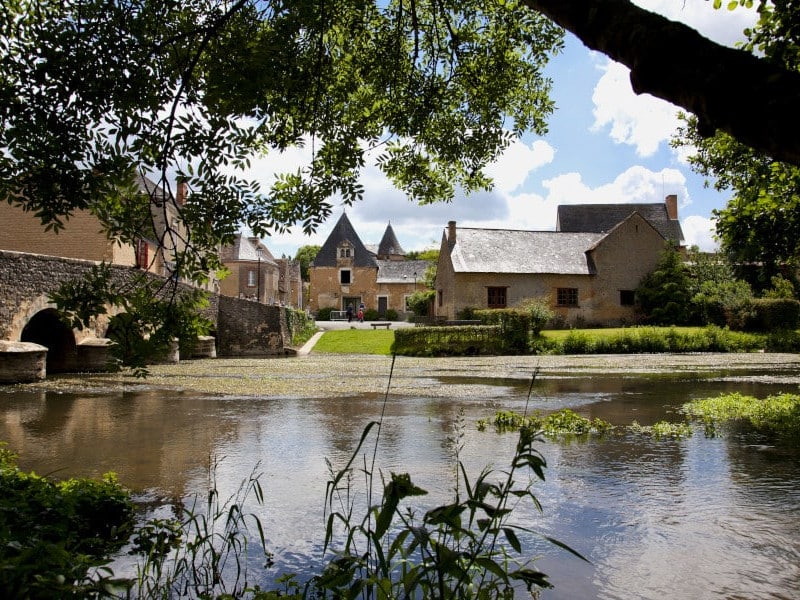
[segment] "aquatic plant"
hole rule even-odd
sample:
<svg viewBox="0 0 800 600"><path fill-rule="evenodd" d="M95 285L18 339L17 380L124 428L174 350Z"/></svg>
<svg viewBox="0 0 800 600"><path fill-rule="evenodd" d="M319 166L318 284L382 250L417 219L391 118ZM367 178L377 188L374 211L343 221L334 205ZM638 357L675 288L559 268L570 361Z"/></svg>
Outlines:
<svg viewBox="0 0 800 600"><path fill-rule="evenodd" d="M638 423L638 421L633 421L629 428L633 433L649 435L657 439L662 439L666 438L677 439L689 437L693 436L693 428L689 423L683 422L676 422L660 421L648 426L644 426Z"/></svg>
<svg viewBox="0 0 800 600"><path fill-rule="evenodd" d="M491 425L499 432L516 431L524 427L529 427L550 437L572 435L603 434L614 428L610 423L599 418L590 419L582 416L569 409L563 409L544 415L537 411L531 415L523 415L512 411L498 410L492 419L480 419L477 423L477 427L481 432Z"/></svg>
<svg viewBox="0 0 800 600"><path fill-rule="evenodd" d="M701 421L706 427L707 435L717 435L721 423L746 423L758 432L793 439L800 437L800 395L787 393L769 396L763 400L738 393L731 393L712 398L694 400L683 405L681 409L687 416Z"/></svg>

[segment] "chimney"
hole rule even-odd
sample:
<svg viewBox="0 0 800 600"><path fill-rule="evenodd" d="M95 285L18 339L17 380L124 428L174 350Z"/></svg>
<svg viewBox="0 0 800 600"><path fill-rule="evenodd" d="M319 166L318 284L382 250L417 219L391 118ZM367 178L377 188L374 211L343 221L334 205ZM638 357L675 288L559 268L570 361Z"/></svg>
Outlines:
<svg viewBox="0 0 800 600"><path fill-rule="evenodd" d="M448 224L448 235L447 233L448 241L450 246L454 245L456 241L456 221L449 221Z"/></svg>
<svg viewBox="0 0 800 600"><path fill-rule="evenodd" d="M188 183L184 180L177 180L176 193L176 204L179 206L184 206L186 202L188 195Z"/></svg>
<svg viewBox="0 0 800 600"><path fill-rule="evenodd" d="M671 194L666 196L665 200L665 204L669 220L678 220L678 216L677 195Z"/></svg>

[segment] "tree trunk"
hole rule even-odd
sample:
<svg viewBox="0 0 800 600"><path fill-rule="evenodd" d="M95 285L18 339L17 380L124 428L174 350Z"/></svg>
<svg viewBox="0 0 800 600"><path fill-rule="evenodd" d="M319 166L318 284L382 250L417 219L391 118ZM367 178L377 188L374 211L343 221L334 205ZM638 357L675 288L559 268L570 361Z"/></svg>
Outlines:
<svg viewBox="0 0 800 600"><path fill-rule="evenodd" d="M632 87L637 94L648 93L677 105L697 116L701 134L711 136L718 129L728 133L742 143L764 152L778 160L800 165L800 73L789 71L743 51L722 46L702 36L694 29L638 7L627 0L522 0L528 7L542 13L575 35L586 45L629 67Z"/></svg>

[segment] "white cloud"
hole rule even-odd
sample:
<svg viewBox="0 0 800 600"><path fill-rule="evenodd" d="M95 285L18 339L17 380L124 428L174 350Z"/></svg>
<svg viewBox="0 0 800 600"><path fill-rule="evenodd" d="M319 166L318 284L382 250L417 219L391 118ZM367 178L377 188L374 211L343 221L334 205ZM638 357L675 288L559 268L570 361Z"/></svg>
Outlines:
<svg viewBox="0 0 800 600"><path fill-rule="evenodd" d="M689 246L697 245L703 251L718 251L719 245L715 238L715 222L711 219L694 215L684 218L681 223L686 243Z"/></svg>
<svg viewBox="0 0 800 600"><path fill-rule="evenodd" d="M542 166L552 162L555 155L555 150L550 144L542 140L536 140L529 146L522 141L516 138L497 161L487 168L487 173L495 180L495 188L499 191L510 193L522 186L531 172Z"/></svg>
<svg viewBox="0 0 800 600"><path fill-rule="evenodd" d="M668 141L678 126L677 108L671 104L648 94L636 95L631 88L629 77L629 69L622 65L606 59L604 63L597 66L603 73L595 87L592 98L594 105L593 113L595 120L591 130L597 131L609 128L609 134L614 142L628 144L635 147L637 155L645 157L653 155L658 149L660 144Z"/></svg>
<svg viewBox="0 0 800 600"><path fill-rule="evenodd" d="M633 166L616 176L614 180L594 188L589 187L583 182L579 173L567 173L543 182L549 192L547 198L556 204L613 203L645 203L662 202L667 194L678 194L680 204L686 204L689 200L685 177L679 170L667 168L655 172L641 166Z"/></svg>
<svg viewBox="0 0 800 600"><path fill-rule="evenodd" d="M679 2L675 0L633 0L633 2L643 8L663 15L672 20L682 22L697 30L703 35L719 43L732 46L737 42L744 40L743 30L753 25L757 18L756 10L738 7L731 12L724 7L715 11L712 1L688 1Z"/></svg>

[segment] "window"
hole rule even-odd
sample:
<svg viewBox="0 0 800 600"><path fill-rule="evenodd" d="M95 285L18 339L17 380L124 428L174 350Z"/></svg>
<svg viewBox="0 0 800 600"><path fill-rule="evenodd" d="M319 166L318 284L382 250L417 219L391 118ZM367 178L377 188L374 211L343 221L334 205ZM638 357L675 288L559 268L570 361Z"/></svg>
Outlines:
<svg viewBox="0 0 800 600"><path fill-rule="evenodd" d="M578 288L557 288L557 306L578 306Z"/></svg>
<svg viewBox="0 0 800 600"><path fill-rule="evenodd" d="M488 308L506 308L506 287L488 287L488 298L487 302Z"/></svg>
<svg viewBox="0 0 800 600"><path fill-rule="evenodd" d="M340 248L339 251L339 257L342 258L349 258L351 255L351 249L349 248Z"/></svg>
<svg viewBox="0 0 800 600"><path fill-rule="evenodd" d="M438 295L438 306L441 307L443 306L443 290L438 290L437 297Z"/></svg>
<svg viewBox="0 0 800 600"><path fill-rule="evenodd" d="M632 290L620 290L620 306L634 306L635 302L635 292Z"/></svg>
<svg viewBox="0 0 800 600"><path fill-rule="evenodd" d="M348 269L342 269L340 272L340 284L345 285L349 285L351 282L351 271Z"/></svg>
<svg viewBox="0 0 800 600"><path fill-rule="evenodd" d="M254 270L249 270L247 274L247 283L248 287L255 287L256 285L256 271Z"/></svg>

